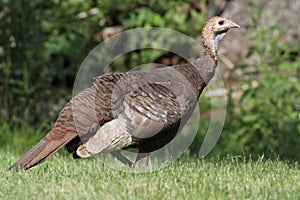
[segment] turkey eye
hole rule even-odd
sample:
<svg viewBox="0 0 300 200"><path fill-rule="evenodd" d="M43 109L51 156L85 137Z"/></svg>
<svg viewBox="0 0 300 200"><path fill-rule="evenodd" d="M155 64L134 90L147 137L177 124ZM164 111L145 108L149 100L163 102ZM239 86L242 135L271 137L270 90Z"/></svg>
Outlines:
<svg viewBox="0 0 300 200"><path fill-rule="evenodd" d="M223 25L224 23L224 21L222 20L218 22L219 25Z"/></svg>

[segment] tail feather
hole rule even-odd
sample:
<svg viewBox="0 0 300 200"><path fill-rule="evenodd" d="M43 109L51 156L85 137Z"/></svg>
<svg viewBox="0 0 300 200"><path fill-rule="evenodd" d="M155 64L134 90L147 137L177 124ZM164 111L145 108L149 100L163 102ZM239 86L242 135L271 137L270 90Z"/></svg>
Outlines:
<svg viewBox="0 0 300 200"><path fill-rule="evenodd" d="M77 134L71 133L65 134L67 133L58 133L52 130L34 146L20 158L17 162L12 165L9 169L10 170L18 168L28 169L37 165L41 163L56 152L63 147L70 141L77 136Z"/></svg>

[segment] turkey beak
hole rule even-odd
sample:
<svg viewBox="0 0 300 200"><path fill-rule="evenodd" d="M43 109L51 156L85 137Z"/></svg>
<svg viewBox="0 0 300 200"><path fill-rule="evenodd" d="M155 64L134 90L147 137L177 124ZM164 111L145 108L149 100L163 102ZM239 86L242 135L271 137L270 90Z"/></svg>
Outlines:
<svg viewBox="0 0 300 200"><path fill-rule="evenodd" d="M237 24L229 20L228 23L228 28L239 28L241 27Z"/></svg>

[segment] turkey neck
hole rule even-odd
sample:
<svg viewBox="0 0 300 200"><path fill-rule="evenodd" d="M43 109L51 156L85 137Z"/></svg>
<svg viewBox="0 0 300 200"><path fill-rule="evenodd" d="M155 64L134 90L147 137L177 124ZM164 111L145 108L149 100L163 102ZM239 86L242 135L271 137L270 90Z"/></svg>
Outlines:
<svg viewBox="0 0 300 200"><path fill-rule="evenodd" d="M217 64L217 51L219 43L221 40L225 35L227 31L227 30L216 32L212 29L212 26L208 26L206 25L202 30L202 38L203 44L205 51L205 55L209 55L214 61L215 63L215 67Z"/></svg>
<svg viewBox="0 0 300 200"><path fill-rule="evenodd" d="M202 91L214 76L215 74L215 70L217 66L217 47L219 42L225 34L226 33L220 33L215 35L213 31L208 28L204 28L202 32L203 44L205 51L203 55L199 58L193 61L191 61L191 64L187 64L177 65L173 67L178 71L182 74L182 76L183 74L193 87L198 96L200 95Z"/></svg>
<svg viewBox="0 0 300 200"><path fill-rule="evenodd" d="M196 84L194 81L193 85L198 88L199 91L201 95L201 93L204 88L214 76L215 74L215 70L217 66L217 53L218 45L221 40L225 35L227 30L226 31L216 32L213 30L211 26L205 26L202 30L202 38L204 49L205 50L203 55L194 62L191 63L192 65L197 71L200 76L201 77L196 79Z"/></svg>

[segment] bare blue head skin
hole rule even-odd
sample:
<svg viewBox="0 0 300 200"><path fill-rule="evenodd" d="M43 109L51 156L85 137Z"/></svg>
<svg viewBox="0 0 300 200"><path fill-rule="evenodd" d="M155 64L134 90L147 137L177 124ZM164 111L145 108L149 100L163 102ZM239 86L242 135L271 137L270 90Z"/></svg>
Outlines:
<svg viewBox="0 0 300 200"><path fill-rule="evenodd" d="M230 20L216 16L207 21L203 29L202 30L202 36L203 44L205 48L207 54L216 62L217 62L217 51L219 43L229 29L234 28L240 28L240 26Z"/></svg>

